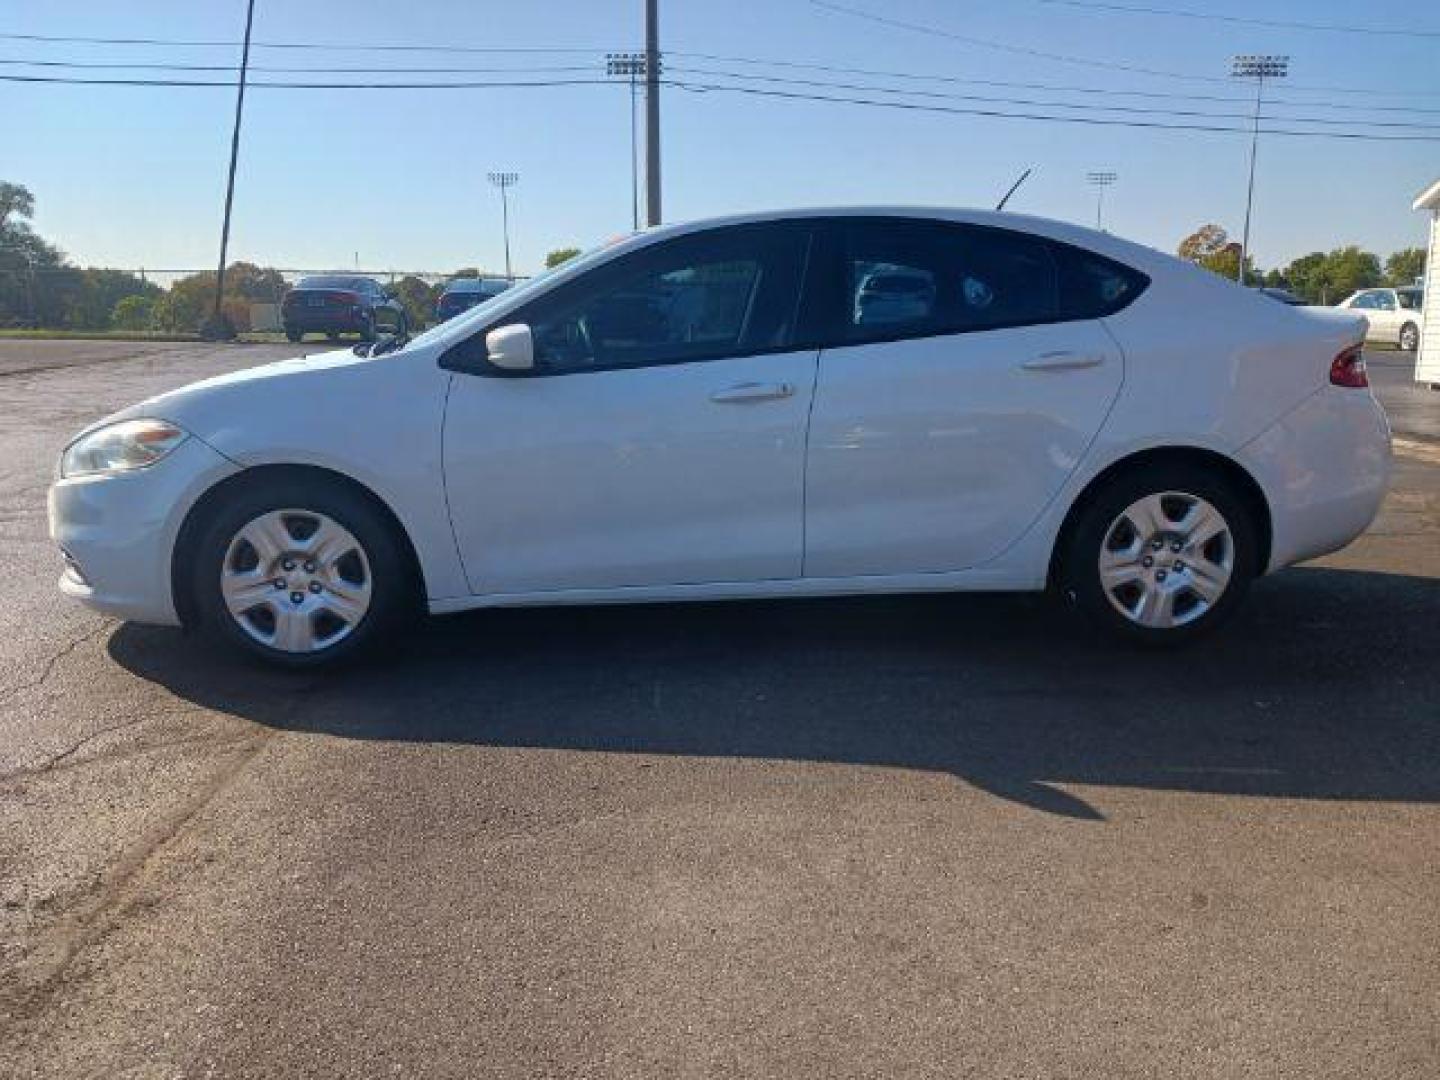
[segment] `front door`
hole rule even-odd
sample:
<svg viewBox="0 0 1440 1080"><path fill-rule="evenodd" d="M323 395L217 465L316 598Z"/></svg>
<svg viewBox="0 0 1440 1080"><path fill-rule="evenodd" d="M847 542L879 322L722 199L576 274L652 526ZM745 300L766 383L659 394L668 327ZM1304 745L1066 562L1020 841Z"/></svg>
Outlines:
<svg viewBox="0 0 1440 1080"><path fill-rule="evenodd" d="M721 229L671 240L621 257L553 290L502 320L530 324L535 341L536 370L519 378L457 373L449 395L444 436L445 478L454 529L473 592L490 594L798 578L802 559L805 434L818 354L791 346L809 229L776 224Z"/></svg>

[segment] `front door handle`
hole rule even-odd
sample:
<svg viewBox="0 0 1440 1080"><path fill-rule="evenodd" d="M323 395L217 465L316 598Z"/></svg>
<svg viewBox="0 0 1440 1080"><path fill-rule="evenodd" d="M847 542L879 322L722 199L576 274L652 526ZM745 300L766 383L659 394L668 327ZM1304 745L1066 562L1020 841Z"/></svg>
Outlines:
<svg viewBox="0 0 1440 1080"><path fill-rule="evenodd" d="M710 393L710 400L717 403L746 403L787 398L794 394L794 385L787 383L774 383L746 382Z"/></svg>
<svg viewBox="0 0 1440 1080"><path fill-rule="evenodd" d="M1071 370L1101 365L1104 359L1103 355L1078 353L1064 350L1040 354L1022 363L1021 367L1025 370L1034 371L1052 371Z"/></svg>

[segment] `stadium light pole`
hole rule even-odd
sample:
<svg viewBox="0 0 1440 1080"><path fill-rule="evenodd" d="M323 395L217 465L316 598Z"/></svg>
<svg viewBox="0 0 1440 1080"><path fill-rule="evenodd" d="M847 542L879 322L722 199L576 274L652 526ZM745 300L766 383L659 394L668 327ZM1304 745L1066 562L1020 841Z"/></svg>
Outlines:
<svg viewBox="0 0 1440 1080"><path fill-rule="evenodd" d="M489 172L488 176L489 182L500 190L502 202L502 215L506 276L507 280L513 281L508 226L508 189L518 183L518 173L512 172Z"/></svg>
<svg viewBox="0 0 1440 1080"><path fill-rule="evenodd" d="M1102 221L1104 194L1106 188L1117 181L1119 175L1112 171L1092 171L1087 173L1086 178L1088 183L1097 188L1096 223L1096 230L1104 231Z"/></svg>
<svg viewBox="0 0 1440 1080"><path fill-rule="evenodd" d="M1237 280L1243 286L1246 282L1246 263L1248 256L1258 136L1262 105L1264 83L1267 78L1285 78L1288 74L1289 57L1285 55L1264 55L1246 54L1235 56L1232 60L1231 75L1236 78L1253 79L1256 85L1256 98L1252 129L1246 206Z"/></svg>
<svg viewBox="0 0 1440 1080"><path fill-rule="evenodd" d="M646 68L646 58L644 53L608 53L606 59L606 71L608 76L624 76L628 78L630 95L630 156L632 187L632 227L636 232L640 228L638 158L638 145L636 109L637 76L644 75Z"/></svg>
<svg viewBox="0 0 1440 1080"><path fill-rule="evenodd" d="M248 0L231 146L222 228L222 235L213 309L211 318L207 327L209 337L234 337L233 330L227 333L222 318L222 302L238 153L238 148L241 130L255 0Z"/></svg>

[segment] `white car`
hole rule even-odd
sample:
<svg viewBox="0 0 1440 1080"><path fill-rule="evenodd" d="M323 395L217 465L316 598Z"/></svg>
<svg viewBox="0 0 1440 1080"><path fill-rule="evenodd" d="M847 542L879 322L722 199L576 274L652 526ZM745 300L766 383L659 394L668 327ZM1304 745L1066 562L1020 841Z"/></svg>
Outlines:
<svg viewBox="0 0 1440 1080"><path fill-rule="evenodd" d="M407 342L384 340L371 357L342 352L243 370L158 396L90 427L65 449L50 499L51 532L66 556L61 590L103 611L143 623L193 624L270 661L308 666L359 651L406 613L508 606L1054 587L1106 626L1143 641L1185 641L1232 612L1254 576L1341 548L1377 514L1390 469L1389 425L1366 383L1359 319L1293 309L1155 251L1067 224L1001 213L861 208L761 214L656 229L591 253ZM854 291L878 265L934 284L905 316L868 325Z"/></svg>
<svg viewBox="0 0 1440 1080"><path fill-rule="evenodd" d="M1366 341L1396 345L1404 351L1414 351L1418 348L1423 290L1419 287L1375 288L1358 291L1337 305L1338 309L1361 315L1367 323Z"/></svg>

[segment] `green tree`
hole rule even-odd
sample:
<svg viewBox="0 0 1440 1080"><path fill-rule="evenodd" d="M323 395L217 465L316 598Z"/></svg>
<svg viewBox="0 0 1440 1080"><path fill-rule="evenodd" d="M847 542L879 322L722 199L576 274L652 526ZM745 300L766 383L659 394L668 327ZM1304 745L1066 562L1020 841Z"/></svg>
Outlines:
<svg viewBox="0 0 1440 1080"><path fill-rule="evenodd" d="M279 270L246 262L237 262L227 266L225 284L226 297L251 303L279 303L287 287L283 276Z"/></svg>
<svg viewBox="0 0 1440 1080"><path fill-rule="evenodd" d="M123 297L115 304L111 316L111 324L115 329L134 331L141 331L150 329L157 297L151 295L131 294Z"/></svg>
<svg viewBox="0 0 1440 1080"><path fill-rule="evenodd" d="M1352 245L1325 253L1313 252L1291 262L1285 269L1284 273L1293 291L1309 303L1327 305L1336 304L1355 291L1381 284L1383 279L1379 258Z"/></svg>
<svg viewBox="0 0 1440 1080"><path fill-rule="evenodd" d="M162 291L154 284L126 271L103 268L88 268L78 272L78 278L69 292L63 319L64 327L76 329L104 329L110 327L112 314L119 300L131 295L156 296Z"/></svg>
<svg viewBox="0 0 1440 1080"><path fill-rule="evenodd" d="M424 280L412 275L406 275L391 288L405 309L407 319L412 330L418 330L429 324L433 317L435 303L438 298L439 289L428 284Z"/></svg>
<svg viewBox="0 0 1440 1080"><path fill-rule="evenodd" d="M11 223L11 218L32 218L34 211L34 201L32 193L23 185L7 182L0 182L0 236L4 233Z"/></svg>
<svg viewBox="0 0 1440 1080"><path fill-rule="evenodd" d="M1426 254L1424 248L1412 247L1393 252L1386 260L1384 266L1386 282L1394 286L1412 286L1425 272Z"/></svg>
<svg viewBox="0 0 1440 1080"><path fill-rule="evenodd" d="M566 247L550 251L545 258L545 268L553 268L577 256L581 253L579 248L573 247Z"/></svg>

